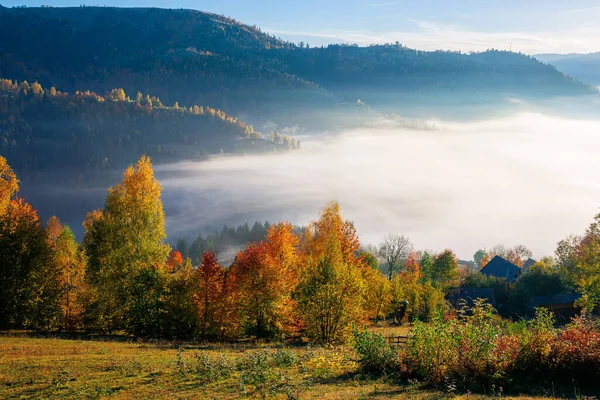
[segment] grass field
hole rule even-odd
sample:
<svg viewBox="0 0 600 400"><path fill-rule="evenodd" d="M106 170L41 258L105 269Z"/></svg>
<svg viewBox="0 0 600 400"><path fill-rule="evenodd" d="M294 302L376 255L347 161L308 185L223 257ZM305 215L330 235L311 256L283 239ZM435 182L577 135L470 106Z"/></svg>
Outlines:
<svg viewBox="0 0 600 400"><path fill-rule="evenodd" d="M450 396L442 392L424 388L418 383L404 384L384 379L374 379L357 373L357 365L353 351L347 347L326 348L306 346L287 348L270 345L237 344L208 346L180 345L169 343L128 342L89 340L72 340L52 338L36 338L14 335L0 335L0 398L82 398L149 399L154 398L211 399L262 398L300 399L371 399L442 399ZM472 396L451 396L455 398L487 399L492 397ZM406 334L406 328L395 328L393 334Z"/></svg>

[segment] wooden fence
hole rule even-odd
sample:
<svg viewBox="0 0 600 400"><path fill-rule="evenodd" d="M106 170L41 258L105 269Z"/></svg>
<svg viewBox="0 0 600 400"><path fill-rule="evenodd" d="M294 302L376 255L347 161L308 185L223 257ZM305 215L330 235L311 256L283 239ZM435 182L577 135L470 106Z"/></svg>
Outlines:
<svg viewBox="0 0 600 400"><path fill-rule="evenodd" d="M386 338L389 344L393 346L402 346L406 345L406 344L408 337L409 336L390 336Z"/></svg>

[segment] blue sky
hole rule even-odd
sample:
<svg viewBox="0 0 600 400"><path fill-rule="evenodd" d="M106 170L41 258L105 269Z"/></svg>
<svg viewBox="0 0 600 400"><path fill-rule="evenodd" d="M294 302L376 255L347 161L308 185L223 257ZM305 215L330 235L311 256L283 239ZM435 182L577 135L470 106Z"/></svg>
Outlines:
<svg viewBox="0 0 600 400"><path fill-rule="evenodd" d="M273 34L295 42L304 41L314 45L344 42L366 44L398 41L407 46L426 50L443 49L474 51L490 48L510 49L526 53L555 52L559 53L600 51L600 3L596 0L344 0L308 0L304 1L284 0L173 0L169 2L162 0L104 0L100 3L77 0L47 0L43 1L13 0L0 0L0 4L7 6L23 5L36 6L43 4L58 6L76 6L80 4L137 7L147 6L156 7L187 8L209 11L233 17L245 23L254 24Z"/></svg>

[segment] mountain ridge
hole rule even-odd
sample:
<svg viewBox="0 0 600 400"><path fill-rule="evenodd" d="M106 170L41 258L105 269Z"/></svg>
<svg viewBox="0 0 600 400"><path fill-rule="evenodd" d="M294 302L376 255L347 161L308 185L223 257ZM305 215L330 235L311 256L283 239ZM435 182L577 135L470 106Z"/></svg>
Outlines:
<svg viewBox="0 0 600 400"><path fill-rule="evenodd" d="M78 7L51 8L4 8L0 14L0 76L11 79L38 81L45 86L54 86L66 91L91 90L101 93L115 87L122 87L128 92L151 92L168 103L207 104L235 115L249 115L255 125L273 119L284 125L310 124L311 118L303 118L300 111L319 112L353 104L359 99L387 111L398 111L420 98L423 106L436 101L495 102L507 95L535 98L543 96L578 96L592 93L592 89L527 55L497 51L467 54L443 51L426 52L395 44L367 46L337 45L310 48L282 40L232 18L197 10L148 8Z"/></svg>

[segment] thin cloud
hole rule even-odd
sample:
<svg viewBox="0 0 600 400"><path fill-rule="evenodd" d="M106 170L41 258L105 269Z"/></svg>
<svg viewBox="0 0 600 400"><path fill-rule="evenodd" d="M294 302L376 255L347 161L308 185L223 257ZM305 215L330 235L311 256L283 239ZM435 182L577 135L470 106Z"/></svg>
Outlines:
<svg viewBox="0 0 600 400"><path fill-rule="evenodd" d="M600 11L600 6L592 6L594 7L590 7L575 9L567 10L559 12L559 14L574 14L585 13L589 12Z"/></svg>
<svg viewBox="0 0 600 400"><path fill-rule="evenodd" d="M304 37L321 38L320 44L339 43L353 43L364 45L399 42L409 47L422 50L483 51L493 48L498 49L508 49L529 54L548 53L593 52L598 50L598 39L600 35L600 28L595 26L582 26L568 31L540 32L482 32L455 25L446 25L424 20L406 20L414 24L414 30L380 32L368 31L332 30L307 32L272 29L270 32L286 36L293 40Z"/></svg>
<svg viewBox="0 0 600 400"><path fill-rule="evenodd" d="M402 3L402 1L389 1L391 2L377 3L369 3L369 6L374 7L384 7L388 6L397 5Z"/></svg>

